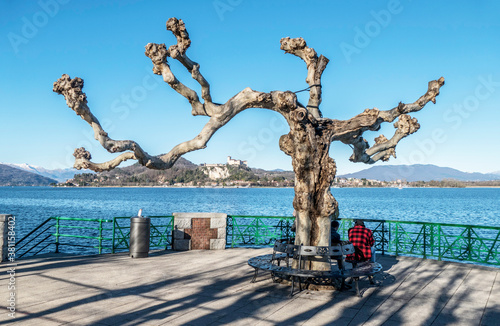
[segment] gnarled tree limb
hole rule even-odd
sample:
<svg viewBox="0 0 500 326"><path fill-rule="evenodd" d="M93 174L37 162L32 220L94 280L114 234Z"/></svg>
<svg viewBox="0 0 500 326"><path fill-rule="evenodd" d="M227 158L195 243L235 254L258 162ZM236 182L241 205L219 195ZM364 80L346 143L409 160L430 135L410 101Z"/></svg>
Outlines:
<svg viewBox="0 0 500 326"><path fill-rule="evenodd" d="M334 131L333 140L339 140L346 144L353 145L353 154L350 159L351 161L372 164L379 160L387 161L391 155L395 157L395 147L401 139L417 131L420 126L416 119L412 119L407 113L420 111L429 101L436 103L436 98L439 94L440 87L444 85L444 78L442 77L437 80L430 81L428 85L428 91L413 103L407 104L400 102L397 107L384 111L380 111L377 109L367 109L362 113L348 120L342 121L336 120L332 120L332 127ZM376 139L376 144L372 147L369 146L367 141L361 136L365 131L370 130L374 131L379 130L380 126L383 122L393 122L399 116L399 121L394 124L397 129L393 137L389 141L383 134Z"/></svg>
<svg viewBox="0 0 500 326"><path fill-rule="evenodd" d="M103 171L112 169L117 166L122 162L129 159L136 159L140 161L144 161L150 159L155 159L144 152L134 141L117 141L109 138L96 117L91 112L87 104L86 94L82 92L84 81L80 78L71 79L66 73L54 83L53 91L64 96L67 104L73 111L89 124L90 124L94 131L94 138L99 141L102 146L111 153L122 152L129 150L134 152L134 155L123 155L118 157L108 164L102 164L96 165L90 162L90 153L86 152L83 148L75 151L74 155L76 159L74 167L78 169L92 168L95 167L95 171Z"/></svg>
<svg viewBox="0 0 500 326"><path fill-rule="evenodd" d="M166 28L172 32L177 40L177 44L170 46L167 51L165 44L147 43L145 54L151 59L154 65L153 70L155 74L162 75L165 82L166 82L181 95L187 98L192 106L192 115L206 115L211 116L217 105L212 102L210 91L210 86L199 70L200 65L192 60L186 55L186 50L190 47L191 41L183 21L176 18L171 18L167 21ZM202 89L202 97L205 102L203 105L199 100L198 94L193 90L178 81L170 70L167 60L169 56L179 61L190 72L192 76L200 85Z"/></svg>
<svg viewBox="0 0 500 326"><path fill-rule="evenodd" d="M275 110L288 117L289 111L297 106L295 94L288 92L279 92L263 93L246 88L220 107L219 113L213 115L198 135L194 139L182 143L176 146L169 152L161 157L148 155L135 141L127 140L112 140L102 127L98 120L91 112L87 104L86 95L82 90L84 83L81 78L71 78L65 74L54 83L53 91L64 96L69 107L73 109L75 113L91 125L94 130L94 136L108 152L115 153L119 152L132 151L133 153L123 154L110 161L102 163L91 163L91 155L83 148L77 150L74 155L76 159L74 167L78 169L90 169L97 172L111 170L126 160L135 159L141 164L152 169L168 169L175 163L180 156L192 151L204 148L215 132L227 123L237 114L246 109L251 107Z"/></svg>
<svg viewBox="0 0 500 326"><path fill-rule="evenodd" d="M321 76L329 61L327 58L322 55L318 58L316 51L312 48L309 48L303 38L298 38L290 39L290 37L280 39L281 49L302 59L306 63L308 71L306 81L310 88L309 92L310 96L308 101L307 108L314 118L319 119L323 116L319 108L322 100L321 96L322 92L321 87Z"/></svg>

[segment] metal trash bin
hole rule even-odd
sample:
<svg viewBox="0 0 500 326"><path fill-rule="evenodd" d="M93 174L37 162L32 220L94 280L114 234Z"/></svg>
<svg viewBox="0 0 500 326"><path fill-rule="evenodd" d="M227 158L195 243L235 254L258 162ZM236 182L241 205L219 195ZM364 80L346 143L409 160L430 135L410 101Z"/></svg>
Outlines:
<svg viewBox="0 0 500 326"><path fill-rule="evenodd" d="M150 232L150 218L137 216L135 217L131 217L130 224L130 258L143 258L148 257L149 250Z"/></svg>

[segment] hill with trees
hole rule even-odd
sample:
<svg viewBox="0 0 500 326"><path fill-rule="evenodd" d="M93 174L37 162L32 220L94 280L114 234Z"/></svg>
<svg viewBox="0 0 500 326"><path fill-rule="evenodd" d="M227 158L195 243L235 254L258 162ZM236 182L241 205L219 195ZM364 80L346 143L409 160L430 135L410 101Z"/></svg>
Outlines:
<svg viewBox="0 0 500 326"><path fill-rule="evenodd" d="M57 183L57 180L42 176L38 174L26 171L6 165L0 163L0 186L46 186Z"/></svg>
<svg viewBox="0 0 500 326"><path fill-rule="evenodd" d="M210 170L215 167L203 166L199 166L181 157L170 170L152 170L138 164L122 168L117 168L111 171L96 173L85 173L76 175L73 179L58 185L75 186L201 186L239 186L243 187L252 186L293 186L294 178L293 172L289 171L268 171L261 169L253 169L245 166L227 165L218 166L217 169L221 169L223 173L216 174L223 177L218 178L210 177Z"/></svg>

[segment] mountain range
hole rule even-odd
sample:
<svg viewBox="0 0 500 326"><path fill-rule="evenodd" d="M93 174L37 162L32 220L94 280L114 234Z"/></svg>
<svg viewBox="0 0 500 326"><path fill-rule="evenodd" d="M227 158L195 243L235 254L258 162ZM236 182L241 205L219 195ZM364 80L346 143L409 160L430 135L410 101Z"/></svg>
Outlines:
<svg viewBox="0 0 500 326"><path fill-rule="evenodd" d="M500 171L492 173L486 174L476 172L474 173L463 172L456 169L427 164L428 165L418 164L412 165L386 165L376 166L353 173L341 175L337 176L343 178L369 179L383 181L387 181L406 180L407 182L420 181L440 181L448 179L452 179L460 181L485 181L500 180Z"/></svg>
<svg viewBox="0 0 500 326"><path fill-rule="evenodd" d="M392 181L401 180L409 182L418 181L439 181L450 179L461 181L485 181L500 180L500 171L493 172L488 174L463 172L452 168L429 165L417 164L413 165L384 165L371 167L354 173L340 175L336 177L344 178L369 179L383 181ZM25 164L16 164L0 163L0 186L42 186L60 182L64 182L77 176L83 176L87 179L95 181L97 176L94 172L88 170L84 171L79 171L73 168L49 170L42 167ZM150 170L137 164L120 169L120 168L102 174L106 180L127 178L140 183L144 180L153 182L159 178L163 179L180 180L184 179L195 180L203 176L195 172L199 166L181 157L171 170L163 171ZM265 177L270 180L288 180L293 181L293 172L279 169L268 171L261 169L249 169L250 174L241 170L231 177L232 180L240 180ZM241 172L245 172L243 176Z"/></svg>
<svg viewBox="0 0 500 326"><path fill-rule="evenodd" d="M57 180L46 177L39 174L34 173L22 170L8 165L0 164L0 186L45 186L57 183Z"/></svg>
<svg viewBox="0 0 500 326"><path fill-rule="evenodd" d="M18 164L4 163L0 162L0 165L5 165L22 170L40 175L48 178L57 180L57 182L64 182L69 179L73 178L75 174L88 173L94 173L93 171L87 170L83 170L79 171L74 168L56 169L48 169L38 166L27 164L26 163L22 164Z"/></svg>

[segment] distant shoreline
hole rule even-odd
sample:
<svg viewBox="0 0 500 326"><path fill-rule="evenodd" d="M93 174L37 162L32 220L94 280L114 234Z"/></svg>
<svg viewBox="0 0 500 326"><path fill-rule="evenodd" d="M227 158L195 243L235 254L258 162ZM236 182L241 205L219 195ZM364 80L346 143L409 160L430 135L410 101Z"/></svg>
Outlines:
<svg viewBox="0 0 500 326"><path fill-rule="evenodd" d="M226 186L208 187L186 186L118 186L52 186L48 185L44 186L38 186L18 185L14 186L10 185L0 185L0 187L10 188L17 187L35 187L58 188L96 188L94 189L103 188L157 188L180 189L275 189L294 189L294 187L272 187L268 186L256 187L248 187ZM410 186L401 188L395 187L338 187L332 186L331 189L338 189L342 188L355 189L420 189L453 189L476 188L500 188L500 186L476 186L454 187L410 187Z"/></svg>

